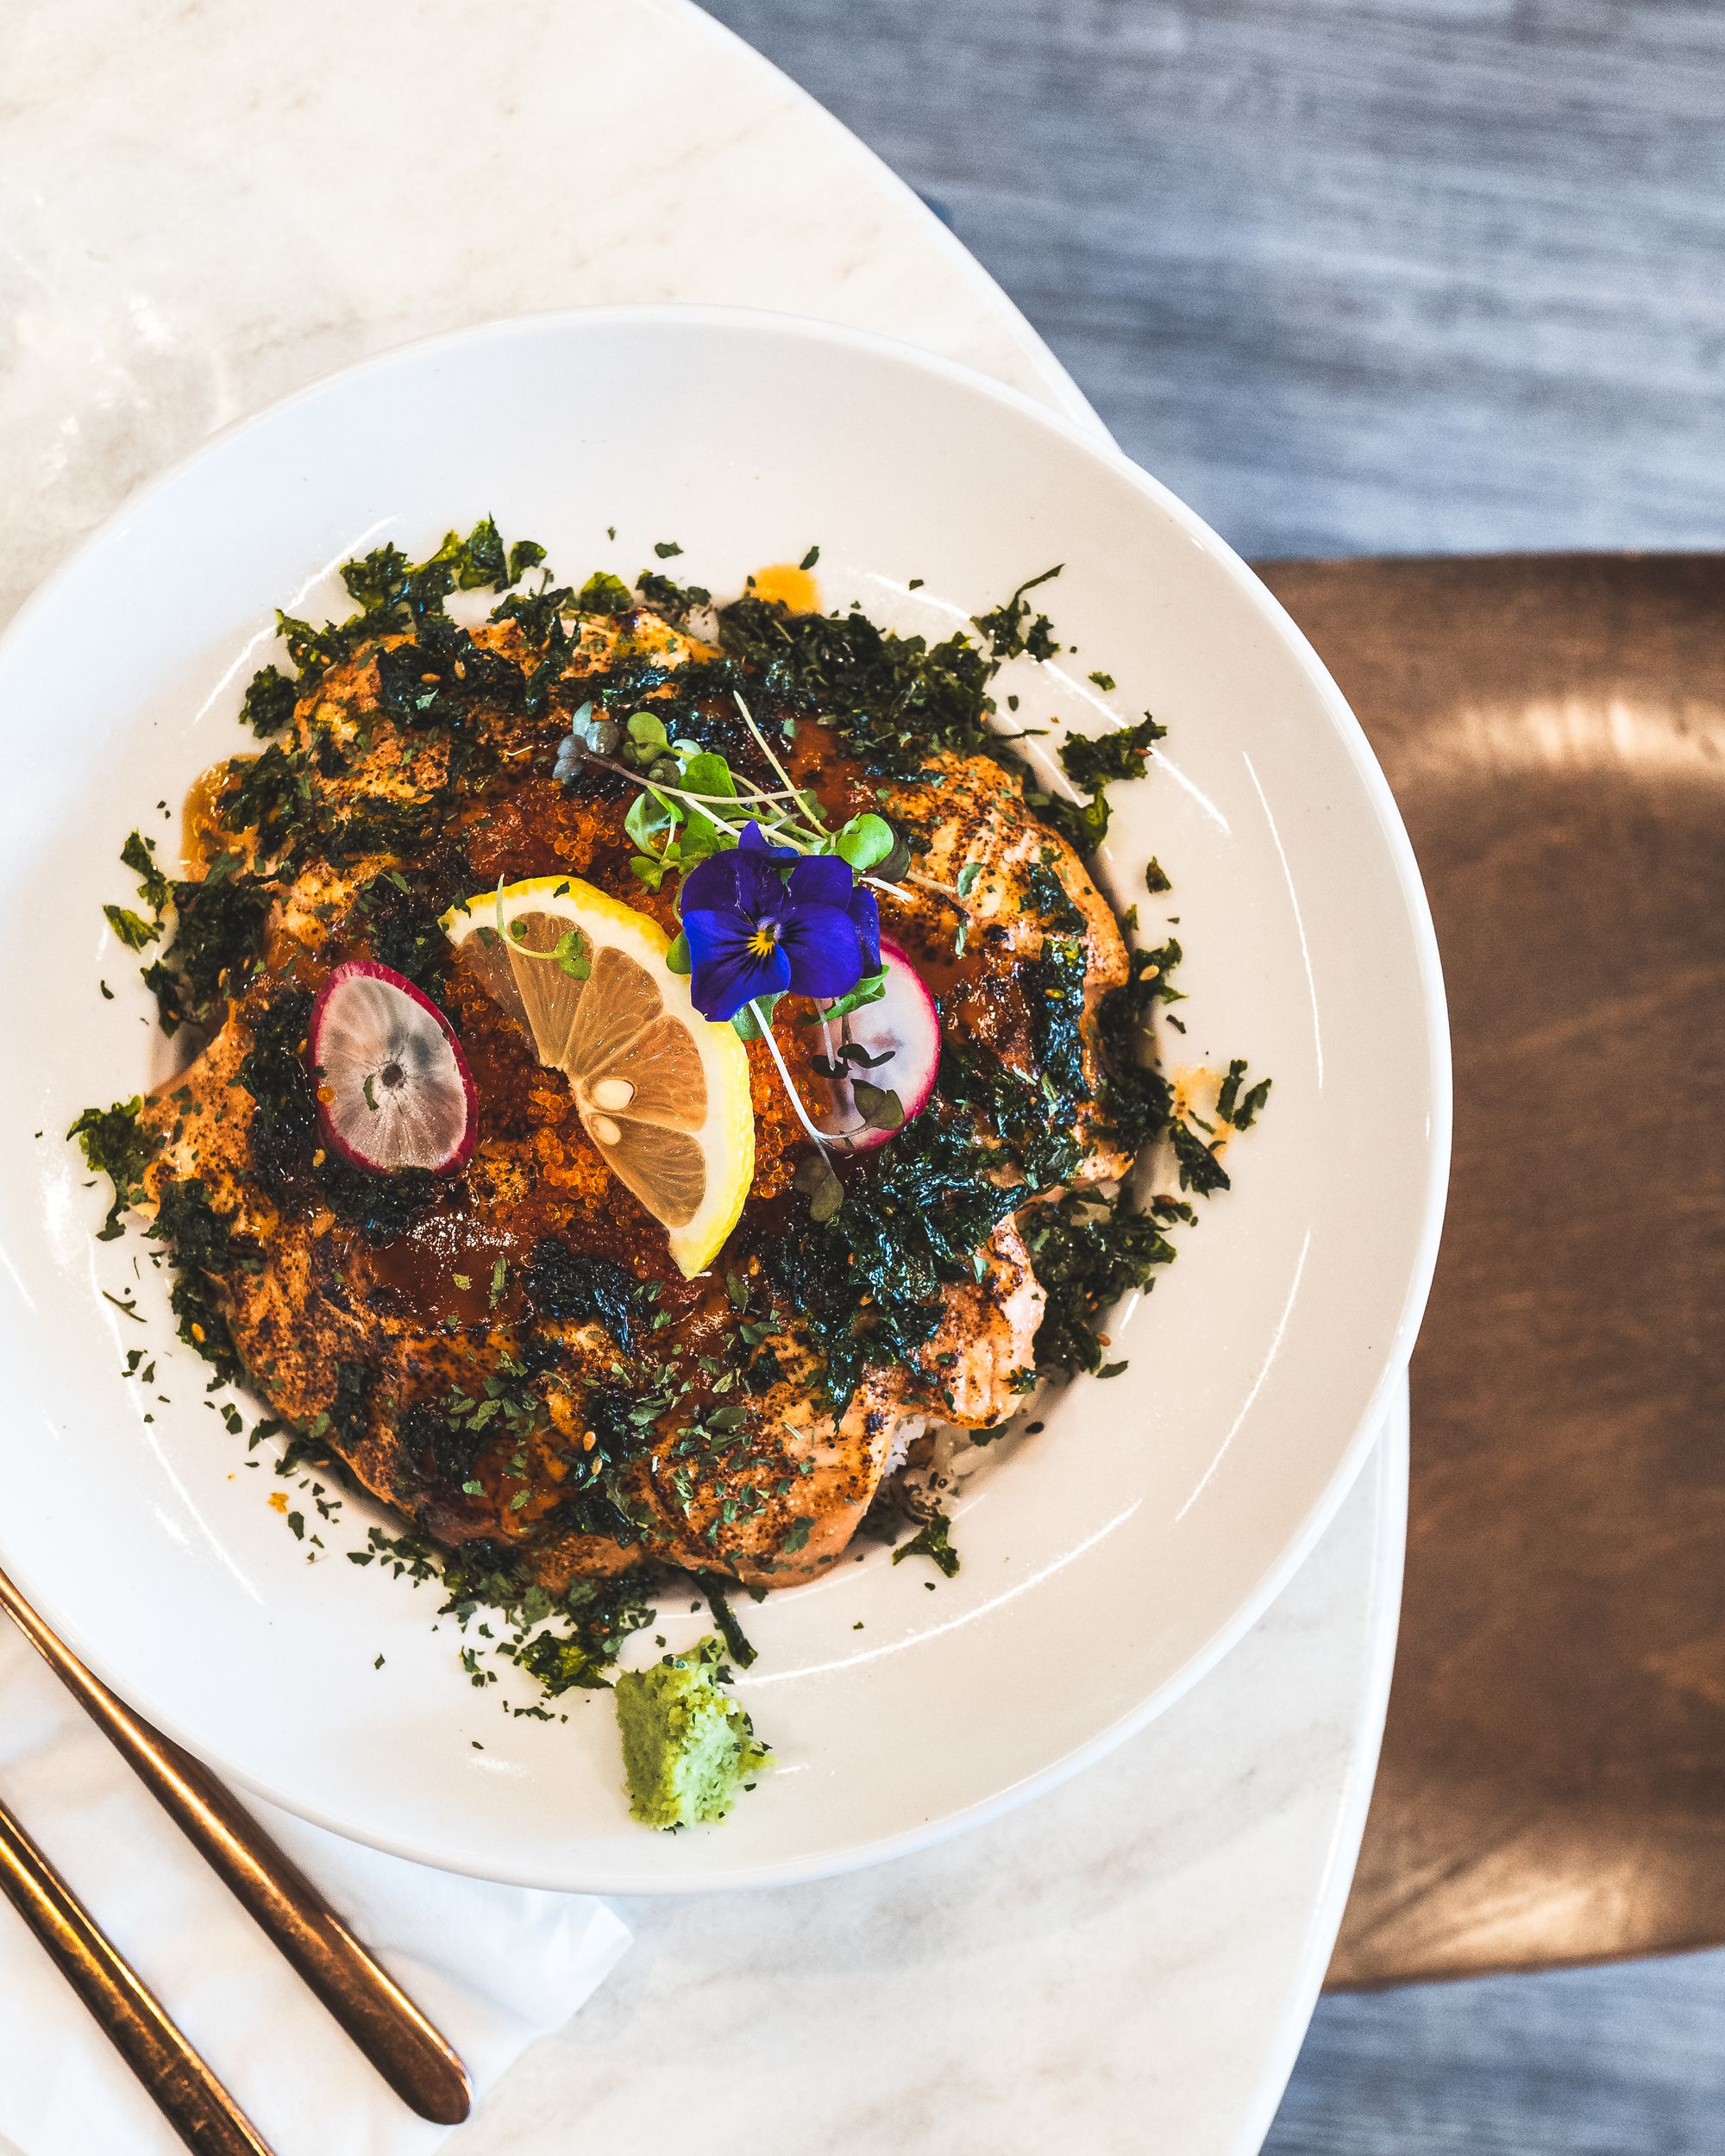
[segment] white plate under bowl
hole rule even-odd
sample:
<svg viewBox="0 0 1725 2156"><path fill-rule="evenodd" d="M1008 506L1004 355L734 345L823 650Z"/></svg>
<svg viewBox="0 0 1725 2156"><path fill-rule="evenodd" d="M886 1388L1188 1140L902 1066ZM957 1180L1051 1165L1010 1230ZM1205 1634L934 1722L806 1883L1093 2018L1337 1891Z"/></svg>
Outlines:
<svg viewBox="0 0 1725 2156"><path fill-rule="evenodd" d="M1417 1326L1433 1261L1449 1145L1446 1037L1437 956L1414 860L1386 786L1338 691L1276 602L1201 521L1144 473L1019 397L965 371L856 333L740 312L638 308L509 322L413 347L334 379L226 433L123 510L36 595L0 646L0 711L10 778L0 794L0 887L10 1050L0 1083L0 1363L7 1382L0 1556L51 1620L135 1707L237 1781L326 1826L435 1864L543 1885L636 1890L803 1878L913 1847L1041 1788L1144 1722L1192 1682L1264 1607L1339 1502ZM826 600L942 635L1056 561L1064 573L1038 592L1070 651L1014 674L1025 724L1151 711L1171 729L1146 782L1120 788L1104 879L1158 933L1142 871L1153 853L1173 879L1187 1033L1164 1036L1176 1061L1245 1056L1276 1082L1267 1116L1229 1155L1237 1187L1211 1204L1157 1288L1112 1326L1126 1374L1056 1394L1045 1425L970 1486L955 1528L963 1570L950 1583L875 1545L819 1583L743 1608L760 1658L737 1687L781 1762L720 1828L656 1837L628 1821L608 1701L574 1694L567 1724L510 1717L528 1689L470 1686L431 1590L342 1561L368 1521L354 1501L329 1525L295 1495L325 1551L295 1539L266 1497L280 1486L206 1403L204 1367L177 1344L138 1236L96 1244L103 1205L63 1136L78 1108L135 1093L157 1067L135 963L105 929L99 902L133 897L116 852L134 824L162 833L194 774L244 743L235 720L242 685L270 653L273 612L336 605L332 566L388 538L419 552L483 513L546 544L561 576L656 566L654 542L681 542L674 568L726 594L754 567L819 547ZM153 1386L121 1375L133 1345L155 1356Z"/></svg>

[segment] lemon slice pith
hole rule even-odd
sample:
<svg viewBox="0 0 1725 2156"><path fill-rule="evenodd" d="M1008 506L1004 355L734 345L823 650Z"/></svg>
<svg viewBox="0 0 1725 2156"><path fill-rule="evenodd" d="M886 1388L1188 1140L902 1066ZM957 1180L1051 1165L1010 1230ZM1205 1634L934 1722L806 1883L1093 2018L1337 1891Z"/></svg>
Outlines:
<svg viewBox="0 0 1725 2156"><path fill-rule="evenodd" d="M443 931L487 991L532 1039L542 1062L564 1073L585 1130L608 1167L667 1229L672 1255L687 1277L708 1265L737 1222L753 1178L755 1136L747 1052L731 1027L710 1023L693 1006L687 980L664 965L670 940L655 920L571 875L532 878L475 896L442 916Z"/></svg>

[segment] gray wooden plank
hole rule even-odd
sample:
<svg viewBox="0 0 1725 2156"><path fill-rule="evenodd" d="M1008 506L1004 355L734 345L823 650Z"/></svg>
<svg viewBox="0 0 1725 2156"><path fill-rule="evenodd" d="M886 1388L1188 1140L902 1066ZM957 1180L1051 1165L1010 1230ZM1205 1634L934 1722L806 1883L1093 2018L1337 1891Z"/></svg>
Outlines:
<svg viewBox="0 0 1725 2156"><path fill-rule="evenodd" d="M1725 8L1652 0L712 0L712 10L794 74L952 216L956 229L1031 315L1126 446L1247 551L1261 554L1720 544L1725 523Z"/></svg>
<svg viewBox="0 0 1725 2156"><path fill-rule="evenodd" d="M1264 2156L1716 2156L1725 2142L1725 2056L1717 2036L1725 2012L1725 1952L1657 1962L1438 1985L1321 2001Z"/></svg>

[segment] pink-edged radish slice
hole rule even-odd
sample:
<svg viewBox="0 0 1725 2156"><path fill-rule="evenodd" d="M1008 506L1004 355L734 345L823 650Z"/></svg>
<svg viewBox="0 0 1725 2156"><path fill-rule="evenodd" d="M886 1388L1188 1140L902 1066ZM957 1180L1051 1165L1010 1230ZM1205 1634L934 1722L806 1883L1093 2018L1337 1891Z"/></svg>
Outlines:
<svg viewBox="0 0 1725 2156"><path fill-rule="evenodd" d="M477 1133L476 1096L467 1062L443 1013L405 977L373 961L353 961L335 969L317 994L307 1037L323 1133L332 1150L351 1164L380 1174L413 1168L451 1175L468 1158Z"/></svg>
<svg viewBox="0 0 1725 2156"><path fill-rule="evenodd" d="M848 1076L825 1081L830 1100L828 1113L818 1119L822 1130L847 1138L853 1150L868 1150L886 1143L896 1131L865 1125L853 1091L852 1077L897 1095L907 1124L925 1107L935 1084L940 1053L939 1022L934 1000L906 951L884 938L880 946L885 979L883 996L850 1013L847 1023L850 1040L870 1058L886 1058L866 1065L845 1062ZM838 1057L840 1026L830 1026L834 1058Z"/></svg>

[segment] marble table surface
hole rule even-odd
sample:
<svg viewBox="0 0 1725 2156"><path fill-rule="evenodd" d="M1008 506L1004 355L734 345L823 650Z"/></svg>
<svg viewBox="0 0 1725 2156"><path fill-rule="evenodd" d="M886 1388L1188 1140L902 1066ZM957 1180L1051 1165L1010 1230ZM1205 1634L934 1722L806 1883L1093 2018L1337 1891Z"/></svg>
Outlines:
<svg viewBox="0 0 1725 2156"><path fill-rule="evenodd" d="M970 363L1094 425L1084 399L1014 308L919 201L820 109L683 0L386 0L363 11L323 0L279 9L220 0L144 15L114 0L0 1L0 454L9 509L0 526L0 619L132 489L222 425L334 368L410 338L479 319L572 304L683 298L785 309L877 329ZM965 1839L874 1872L780 1892L632 1903L637 1946L598 2001L527 2058L452 2144L467 2156L543 2156L579 2141L623 2156L661 2147L668 2123L696 2118L714 2156L806 2149L1027 2152L1050 2145L1244 2156L1258 2147L1297 2049L1339 1918L1370 1792L1393 1648L1406 1509L1405 1395L1357 1485L1294 1582L1225 1663L1159 1721L1081 1778Z"/></svg>

